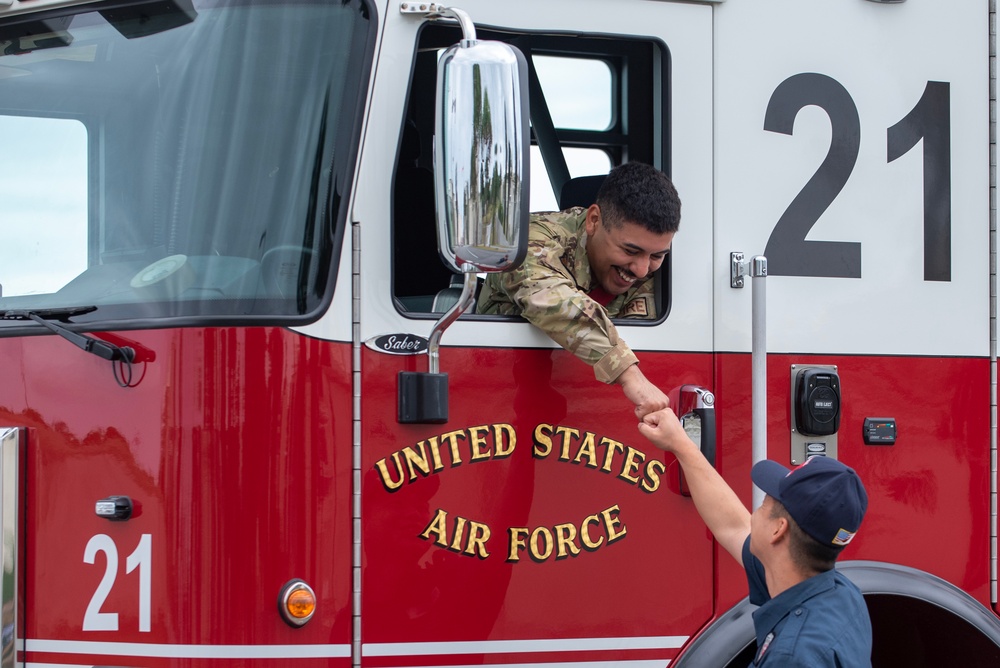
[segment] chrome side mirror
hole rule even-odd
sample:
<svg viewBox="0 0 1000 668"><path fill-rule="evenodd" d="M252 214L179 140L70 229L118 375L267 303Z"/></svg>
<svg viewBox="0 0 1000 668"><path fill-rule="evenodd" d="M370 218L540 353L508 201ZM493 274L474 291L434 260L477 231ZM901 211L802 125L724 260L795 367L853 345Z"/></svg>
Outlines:
<svg viewBox="0 0 1000 668"><path fill-rule="evenodd" d="M527 192L530 144L528 122L527 62L519 50L501 42L477 41L474 26L466 11L434 4L414 6L404 1L399 10L405 13L426 13L432 17L457 19L462 26L463 40L444 51L438 63L434 168L439 251L454 271L464 274L463 290L457 303L435 323L428 341L428 372L398 372L398 422L403 423L444 423L448 421L448 375L440 371L439 348L443 332L473 304L478 272L495 272L516 268L526 255L529 204Z"/></svg>
<svg viewBox="0 0 1000 668"><path fill-rule="evenodd" d="M435 176L439 247L442 255L458 273L503 271L518 266L526 253L529 206L527 191L530 147L526 59L519 50L502 42L478 41L463 22L466 38L446 50L438 62L435 150Z"/></svg>

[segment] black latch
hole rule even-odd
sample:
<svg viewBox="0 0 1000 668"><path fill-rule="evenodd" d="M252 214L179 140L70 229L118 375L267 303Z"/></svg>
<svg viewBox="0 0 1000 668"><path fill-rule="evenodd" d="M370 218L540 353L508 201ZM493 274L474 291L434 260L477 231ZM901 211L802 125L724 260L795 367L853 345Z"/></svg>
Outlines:
<svg viewBox="0 0 1000 668"><path fill-rule="evenodd" d="M97 501L95 505L95 511L98 516L114 521L121 521L129 519L133 511L133 504L131 499L127 496L111 496Z"/></svg>
<svg viewBox="0 0 1000 668"><path fill-rule="evenodd" d="M448 373L429 373L400 371L398 375L398 422L405 424L439 424L448 422Z"/></svg>

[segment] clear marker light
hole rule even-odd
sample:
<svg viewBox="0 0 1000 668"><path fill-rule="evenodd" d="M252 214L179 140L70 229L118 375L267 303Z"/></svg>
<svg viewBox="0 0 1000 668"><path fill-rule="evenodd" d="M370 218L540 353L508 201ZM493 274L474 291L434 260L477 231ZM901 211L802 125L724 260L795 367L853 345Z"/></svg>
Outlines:
<svg viewBox="0 0 1000 668"><path fill-rule="evenodd" d="M278 606L282 618L290 625L294 627L300 627L309 621L315 612L317 603L314 592L310 586L300 579L292 579L283 586L279 595Z"/></svg>

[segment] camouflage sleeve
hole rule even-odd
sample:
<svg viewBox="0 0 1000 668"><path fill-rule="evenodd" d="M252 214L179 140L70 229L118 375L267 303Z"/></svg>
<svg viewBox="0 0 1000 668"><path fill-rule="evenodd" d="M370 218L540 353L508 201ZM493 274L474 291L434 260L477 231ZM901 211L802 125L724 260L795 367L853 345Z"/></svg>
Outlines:
<svg viewBox="0 0 1000 668"><path fill-rule="evenodd" d="M492 275L494 289L507 297L523 317L542 330L558 344L594 368L596 378L603 383L613 383L627 367L639 361L620 336L604 309L587 295L577 284L572 274L562 261L565 250L564 241L543 226L533 226L528 245L528 253L522 265L514 271Z"/></svg>

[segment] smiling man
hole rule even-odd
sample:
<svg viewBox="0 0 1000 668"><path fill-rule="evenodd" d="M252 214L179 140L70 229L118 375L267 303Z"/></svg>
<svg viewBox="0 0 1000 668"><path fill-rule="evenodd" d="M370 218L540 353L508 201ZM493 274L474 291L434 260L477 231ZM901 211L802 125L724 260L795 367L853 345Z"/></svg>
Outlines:
<svg viewBox="0 0 1000 668"><path fill-rule="evenodd" d="M489 274L478 301L477 312L485 314L520 315L547 333L554 341L594 368L596 378L602 382L619 384L640 417L667 406L667 397L640 372L637 357L620 337L610 318L654 319L656 314L652 275L662 265L680 223L680 200L668 176L651 166L634 162L615 167L604 181L593 205L531 216L527 256L521 266L512 272Z"/></svg>

